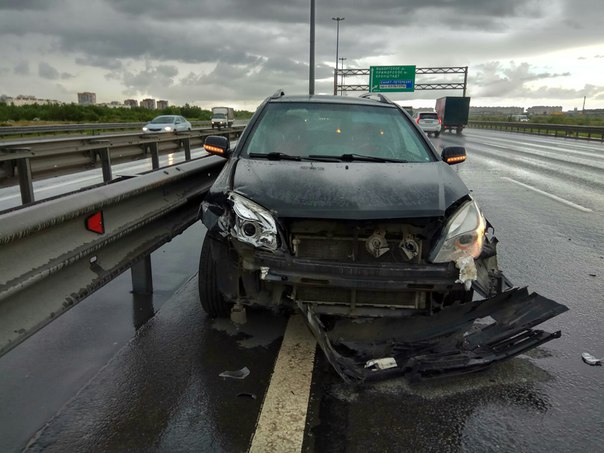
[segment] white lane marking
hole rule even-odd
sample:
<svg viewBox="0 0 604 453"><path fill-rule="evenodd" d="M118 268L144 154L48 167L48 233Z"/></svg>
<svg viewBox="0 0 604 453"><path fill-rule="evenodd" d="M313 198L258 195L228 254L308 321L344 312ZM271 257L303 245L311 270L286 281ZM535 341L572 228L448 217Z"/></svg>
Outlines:
<svg viewBox="0 0 604 453"><path fill-rule="evenodd" d="M271 380L262 406L255 433L252 439L249 453L293 452L300 452L303 444L306 421L316 346L316 341L304 322L300 314L292 316L289 320Z"/></svg>
<svg viewBox="0 0 604 453"><path fill-rule="evenodd" d="M552 194L523 183L508 177L502 177L502 179L507 180L511 182L533 191L552 199L567 205L584 212L593 212L592 209L587 208L580 205L567 200Z"/></svg>

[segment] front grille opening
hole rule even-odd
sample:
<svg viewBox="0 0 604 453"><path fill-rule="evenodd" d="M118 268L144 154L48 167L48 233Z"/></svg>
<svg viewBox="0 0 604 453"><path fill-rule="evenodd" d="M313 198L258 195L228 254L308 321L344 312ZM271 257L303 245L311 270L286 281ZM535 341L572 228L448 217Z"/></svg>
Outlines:
<svg viewBox="0 0 604 453"><path fill-rule="evenodd" d="M290 249L293 255L299 258L335 262L366 263L425 263L432 243L441 227L441 222L435 219L419 219L417 224L391 221L354 221L300 220L286 222L289 234Z"/></svg>

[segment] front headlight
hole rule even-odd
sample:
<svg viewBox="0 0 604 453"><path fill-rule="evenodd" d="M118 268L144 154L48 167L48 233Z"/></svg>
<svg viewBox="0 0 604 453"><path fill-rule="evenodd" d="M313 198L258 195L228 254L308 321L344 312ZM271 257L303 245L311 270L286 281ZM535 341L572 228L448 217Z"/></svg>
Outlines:
<svg viewBox="0 0 604 453"><path fill-rule="evenodd" d="M168 132L169 132L173 131L173 127L167 126L163 128L165 129L164 130Z"/></svg>
<svg viewBox="0 0 604 453"><path fill-rule="evenodd" d="M146 132L147 130L148 132L148 127L146 126L145 126L141 129Z"/></svg>
<svg viewBox="0 0 604 453"><path fill-rule="evenodd" d="M480 254L483 246L486 223L484 218L476 202L472 200L464 203L449 220L444 228L440 238L430 254L429 261L436 263L452 261L455 262L461 258L471 257L476 259Z"/></svg>
<svg viewBox="0 0 604 453"><path fill-rule="evenodd" d="M261 206L235 193L231 193L229 199L233 204L233 210L235 214L235 222L231 231L233 237L242 242L247 243L259 248L263 248L272 251L276 250L278 246L278 238L275 220L270 212Z"/></svg>

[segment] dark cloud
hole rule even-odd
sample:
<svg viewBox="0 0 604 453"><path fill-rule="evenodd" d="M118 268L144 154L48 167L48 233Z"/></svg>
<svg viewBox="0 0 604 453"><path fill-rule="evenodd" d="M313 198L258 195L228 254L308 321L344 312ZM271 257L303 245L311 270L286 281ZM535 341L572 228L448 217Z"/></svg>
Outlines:
<svg viewBox="0 0 604 453"><path fill-rule="evenodd" d="M67 80L75 77L71 74L66 72L60 72L55 68L49 64L45 62L40 62L38 65L38 75L44 79L51 80L59 80L57 79Z"/></svg>
<svg viewBox="0 0 604 453"><path fill-rule="evenodd" d="M603 89L602 87L587 85L581 89L554 88L543 85L534 89L536 83L555 78L568 77L571 73L552 73L534 70L528 63L516 64L512 62L506 65L499 62L492 62L475 68L471 77L469 77L468 83L472 96L500 98L515 98L519 97L532 98L538 98L555 97L569 99L585 95L580 93L589 91L590 95Z"/></svg>
<svg viewBox="0 0 604 453"><path fill-rule="evenodd" d="M48 10L55 7L60 6L63 2L60 0L7 0L0 2L0 10Z"/></svg>
<svg viewBox="0 0 604 453"><path fill-rule="evenodd" d="M30 71L29 70L29 63L26 61L19 61L14 67L13 72L18 75L28 75Z"/></svg>
<svg viewBox="0 0 604 453"><path fill-rule="evenodd" d="M140 93L187 102L207 99L260 99L281 86L289 92L304 92L308 90L309 32L309 0L169 0L38 0L0 1L0 37L13 58L3 61L12 75L25 75L28 68L24 54L33 66L38 62L38 76L48 80L81 79L99 68L94 77L113 89L117 86L126 93ZM604 6L600 0L332 0L316 4L316 92L332 91L336 33L335 16L346 17L340 24L339 55L346 58L346 67L367 67L371 64L414 64L418 66L470 66L469 86L479 95L492 96L529 92L542 80L564 77L569 74L537 69L528 63L534 55L595 44L602 41L600 23ZM593 61L604 57L601 51L595 56L574 57L567 67L570 73L586 59ZM518 64L497 63L514 59ZM10 87L19 87L16 80Z"/></svg>
<svg viewBox="0 0 604 453"><path fill-rule="evenodd" d="M148 92L157 90L159 88L163 90L171 87L174 83L174 78L178 75L179 71L175 66L167 65L162 65L154 66L148 63L144 69L136 73L127 71L119 72L114 72L112 77L121 79L128 92Z"/></svg>
<svg viewBox="0 0 604 453"><path fill-rule="evenodd" d="M541 17L551 5L541 0L462 0L455 1L431 0L408 0L404 2L397 0L333 0L326 4L317 2L316 13L318 20L339 16L357 24L392 26L411 23L419 12L426 11L433 15L433 21L457 27L467 24L479 24L483 27L489 27L493 20L499 18L511 18L529 14L533 17ZM164 0L146 0L144 9L138 0L107 0L115 9L137 17L146 16L162 19L168 18L183 19L214 17L225 21L244 20L251 22L276 23L280 24L295 23L307 23L309 18L309 0L268 0L260 1L236 0L208 1L172 0L168 3Z"/></svg>
<svg viewBox="0 0 604 453"><path fill-rule="evenodd" d="M75 60L76 64L98 67L111 70L117 70L122 68L122 61L116 58L101 57L89 55L82 57L77 57Z"/></svg>
<svg viewBox="0 0 604 453"><path fill-rule="evenodd" d="M45 79L51 80L55 80L60 79L61 75L57 69L53 67L49 64L45 62L40 62L38 65L38 72L39 76Z"/></svg>

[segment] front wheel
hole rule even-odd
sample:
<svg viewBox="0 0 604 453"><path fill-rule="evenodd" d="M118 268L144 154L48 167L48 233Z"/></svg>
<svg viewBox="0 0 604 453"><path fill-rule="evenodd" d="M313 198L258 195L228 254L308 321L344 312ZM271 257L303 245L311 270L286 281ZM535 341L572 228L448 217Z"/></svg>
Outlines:
<svg viewBox="0 0 604 453"><path fill-rule="evenodd" d="M215 264L212 259L210 239L206 237L202 246L199 267L198 280L199 296L201 305L204 311L211 317L228 317L230 313L231 304L227 303L218 289L216 281L216 273Z"/></svg>

